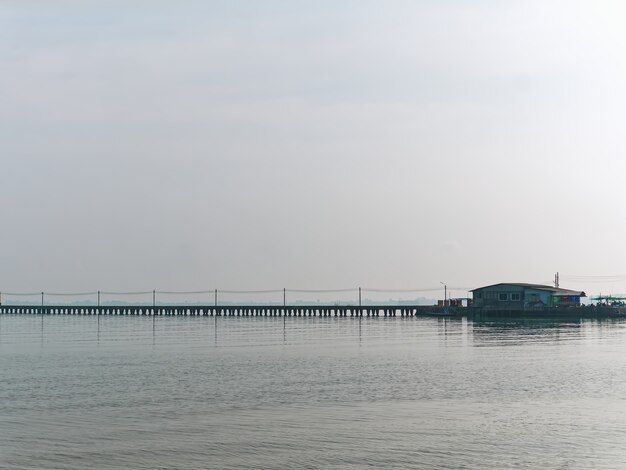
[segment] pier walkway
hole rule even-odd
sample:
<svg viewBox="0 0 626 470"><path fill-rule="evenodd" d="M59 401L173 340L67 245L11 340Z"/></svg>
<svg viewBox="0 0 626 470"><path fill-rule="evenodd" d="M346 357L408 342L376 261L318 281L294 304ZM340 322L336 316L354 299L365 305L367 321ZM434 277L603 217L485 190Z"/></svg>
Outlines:
<svg viewBox="0 0 626 470"><path fill-rule="evenodd" d="M105 306L53 305L10 305L0 305L0 314L66 315L123 315L146 316L198 316L247 317L254 316L277 317L394 317L408 317L422 315L440 315L445 314L443 307L429 306L386 305L375 306L329 305L229 305L218 306L198 305L109 305Z"/></svg>
<svg viewBox="0 0 626 470"><path fill-rule="evenodd" d="M560 318L576 319L591 318L626 318L626 307L620 308L596 306L584 306L573 308L548 308L523 311L517 310L488 310L463 307L449 307L405 305L327 305L313 304L279 305L244 304L208 305L87 305L27 305L5 304L0 306L0 315L70 315L147 316L230 317L414 317L422 316L457 317L469 316L480 319L497 318Z"/></svg>

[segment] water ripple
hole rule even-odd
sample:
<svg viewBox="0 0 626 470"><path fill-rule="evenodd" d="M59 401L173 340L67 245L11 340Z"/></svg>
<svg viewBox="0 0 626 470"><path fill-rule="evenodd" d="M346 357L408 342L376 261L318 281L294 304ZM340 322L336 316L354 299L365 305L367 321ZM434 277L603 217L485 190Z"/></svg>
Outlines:
<svg viewBox="0 0 626 470"><path fill-rule="evenodd" d="M399 319L269 318L158 318L32 317L20 315L0 317L0 467L22 469L178 469L231 469L494 468L626 468L626 452L621 445L626 435L626 324L620 321L563 323L548 320L488 322L424 318Z"/></svg>

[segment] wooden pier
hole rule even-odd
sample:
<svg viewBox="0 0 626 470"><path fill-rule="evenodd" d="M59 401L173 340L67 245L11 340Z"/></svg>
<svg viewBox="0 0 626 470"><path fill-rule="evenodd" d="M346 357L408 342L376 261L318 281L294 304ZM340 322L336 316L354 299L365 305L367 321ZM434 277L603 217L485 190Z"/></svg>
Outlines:
<svg viewBox="0 0 626 470"><path fill-rule="evenodd" d="M26 305L0 304L0 315L91 315L122 316L153 316L222 317L401 317L435 316L440 317L471 317L477 319L500 318L610 318L626 318L626 308L584 306L573 308L548 308L523 311L519 310L490 310L462 307L415 306L405 305L378 305L374 306L301 304L292 305L172 305Z"/></svg>
<svg viewBox="0 0 626 470"><path fill-rule="evenodd" d="M443 307L429 306L387 305L377 306L331 305L228 305L219 306L197 305L108 305L104 306L56 305L10 305L0 305L0 314L65 315L100 315L165 316L189 316L252 317L256 316L267 317L408 317L424 315L445 315Z"/></svg>

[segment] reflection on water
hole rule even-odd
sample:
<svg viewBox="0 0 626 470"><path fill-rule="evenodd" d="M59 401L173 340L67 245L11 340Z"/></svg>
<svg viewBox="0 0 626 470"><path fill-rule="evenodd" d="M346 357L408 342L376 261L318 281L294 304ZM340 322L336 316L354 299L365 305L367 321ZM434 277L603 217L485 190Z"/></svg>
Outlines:
<svg viewBox="0 0 626 470"><path fill-rule="evenodd" d="M47 316L0 316L0 468L40 469L219 468L626 468L626 451L621 450L626 431L626 324L621 320L561 322L549 319L485 321L442 318L235 318Z"/></svg>

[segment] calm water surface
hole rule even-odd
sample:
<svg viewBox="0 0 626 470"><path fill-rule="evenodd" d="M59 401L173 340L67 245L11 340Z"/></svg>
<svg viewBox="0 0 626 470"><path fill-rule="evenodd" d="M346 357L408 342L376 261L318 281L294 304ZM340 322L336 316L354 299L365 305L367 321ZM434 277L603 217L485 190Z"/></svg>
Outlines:
<svg viewBox="0 0 626 470"><path fill-rule="evenodd" d="M232 469L489 468L626 469L626 323L619 321L516 321L484 322L429 318L393 319L303 318L195 318L96 317L0 315L0 469Z"/></svg>

